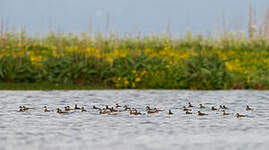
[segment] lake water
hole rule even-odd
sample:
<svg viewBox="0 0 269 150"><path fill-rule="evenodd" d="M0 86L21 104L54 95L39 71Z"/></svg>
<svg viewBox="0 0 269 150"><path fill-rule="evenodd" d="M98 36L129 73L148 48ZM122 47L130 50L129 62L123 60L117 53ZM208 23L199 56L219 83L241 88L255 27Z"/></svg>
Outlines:
<svg viewBox="0 0 269 150"><path fill-rule="evenodd" d="M125 150L150 150L154 149L158 150L197 149L201 150L216 149L239 150L262 149L267 150L269 146L269 91L189 91L167 90L96 90L91 91L0 91L0 150L19 149L81 149L99 149L106 150L110 149ZM122 112L109 115L107 114L103 115L99 114L97 110L92 109L93 105L103 108L106 104L112 107L116 103L137 108L140 112L145 112L145 106L157 107L166 111L155 114L137 116L131 115L127 112ZM84 106L89 112L76 112L68 114L59 114L55 112L43 112L43 106L47 105L49 109L62 108L67 105L73 106L77 103L79 107ZM209 107L213 106L217 106L224 104L230 108L226 112L249 115L245 118L237 118L233 115L224 116L219 112L212 112ZM186 115L181 108L189 102L196 106L193 110L194 114ZM202 102L207 107L201 111L209 114L207 116L197 116L198 106ZM34 109L23 112L18 112L18 108L21 104ZM255 110L247 112L245 108L247 104ZM171 109L174 114L169 116L166 110Z"/></svg>

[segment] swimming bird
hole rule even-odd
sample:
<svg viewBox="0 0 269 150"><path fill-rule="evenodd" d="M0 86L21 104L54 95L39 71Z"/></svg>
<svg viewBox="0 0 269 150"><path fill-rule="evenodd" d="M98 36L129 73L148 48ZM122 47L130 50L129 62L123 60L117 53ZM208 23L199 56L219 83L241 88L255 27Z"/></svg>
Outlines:
<svg viewBox="0 0 269 150"><path fill-rule="evenodd" d="M99 108L94 105L93 108L93 109L97 109L100 110L100 108Z"/></svg>
<svg viewBox="0 0 269 150"><path fill-rule="evenodd" d="M214 111L219 110L213 106L212 105L211 110Z"/></svg>
<svg viewBox="0 0 269 150"><path fill-rule="evenodd" d="M164 111L163 110L159 110L156 108L152 109L148 106L146 106L146 111L148 114L157 113L160 111Z"/></svg>
<svg viewBox="0 0 269 150"><path fill-rule="evenodd" d="M34 109L33 108L29 108L24 106L19 106L19 111L22 112L26 111L30 109Z"/></svg>
<svg viewBox="0 0 269 150"><path fill-rule="evenodd" d="M153 111L155 109L153 109L148 106L146 106L146 112L148 110Z"/></svg>
<svg viewBox="0 0 269 150"><path fill-rule="evenodd" d="M65 111L68 111L75 110L69 107L71 106L68 106L64 107Z"/></svg>
<svg viewBox="0 0 269 150"><path fill-rule="evenodd" d="M19 106L19 112L24 112L25 111L22 106Z"/></svg>
<svg viewBox="0 0 269 150"><path fill-rule="evenodd" d="M23 109L23 107L21 106L19 106L19 109Z"/></svg>
<svg viewBox="0 0 269 150"><path fill-rule="evenodd" d="M228 106L227 108L224 104L223 107L222 105L223 109L228 109Z"/></svg>
<svg viewBox="0 0 269 150"><path fill-rule="evenodd" d="M77 110L78 109L82 109L78 107L76 103L74 109Z"/></svg>
<svg viewBox="0 0 269 150"><path fill-rule="evenodd" d="M116 104L116 108L122 107L118 104Z"/></svg>
<svg viewBox="0 0 269 150"><path fill-rule="evenodd" d="M99 114L106 114L107 112L104 108L103 110L101 109L100 108Z"/></svg>
<svg viewBox="0 0 269 150"><path fill-rule="evenodd" d="M224 110L222 114L225 115L230 115L230 113L226 113L225 110Z"/></svg>
<svg viewBox="0 0 269 150"><path fill-rule="evenodd" d="M62 114L67 114L69 112L65 112L60 109L61 108L57 108L57 113Z"/></svg>
<svg viewBox="0 0 269 150"><path fill-rule="evenodd" d="M70 107L69 106L65 106L64 109L66 111L70 111Z"/></svg>
<svg viewBox="0 0 269 150"><path fill-rule="evenodd" d="M137 111L137 109L135 109L133 114L136 115L142 115L142 113Z"/></svg>
<svg viewBox="0 0 269 150"><path fill-rule="evenodd" d="M184 112L187 114L192 114L192 112L188 111Z"/></svg>
<svg viewBox="0 0 269 150"><path fill-rule="evenodd" d="M199 104L200 106L200 108L204 108L206 107L201 104Z"/></svg>
<svg viewBox="0 0 269 150"><path fill-rule="evenodd" d="M112 106L109 110L111 111L109 112L119 112L121 111L114 109Z"/></svg>
<svg viewBox="0 0 269 150"><path fill-rule="evenodd" d="M173 114L171 110L169 108L168 114L171 115Z"/></svg>
<svg viewBox="0 0 269 150"><path fill-rule="evenodd" d="M188 106L189 107L194 107L189 101Z"/></svg>
<svg viewBox="0 0 269 150"><path fill-rule="evenodd" d="M47 106L44 106L44 112L51 112L51 110L48 110Z"/></svg>
<svg viewBox="0 0 269 150"><path fill-rule="evenodd" d="M247 104L246 109L246 111L250 111L254 109L250 108Z"/></svg>
<svg viewBox="0 0 269 150"><path fill-rule="evenodd" d="M84 107L81 107L81 112L87 112Z"/></svg>
<svg viewBox="0 0 269 150"><path fill-rule="evenodd" d="M145 111L149 114L158 113L156 111L148 109L148 110Z"/></svg>
<svg viewBox="0 0 269 150"><path fill-rule="evenodd" d="M236 113L236 116L237 118L246 117L246 115L241 115L238 113Z"/></svg>
<svg viewBox="0 0 269 150"><path fill-rule="evenodd" d="M106 109L110 110L111 108L107 105L106 104L105 109Z"/></svg>
<svg viewBox="0 0 269 150"><path fill-rule="evenodd" d="M30 109L34 109L32 108L27 107L23 106L22 106L23 110L25 111Z"/></svg>
<svg viewBox="0 0 269 150"><path fill-rule="evenodd" d="M198 110L198 115L200 116L209 115L204 113L203 113L199 111Z"/></svg>
<svg viewBox="0 0 269 150"><path fill-rule="evenodd" d="M124 110L130 110L131 108L126 105L122 108L124 108Z"/></svg>
<svg viewBox="0 0 269 150"><path fill-rule="evenodd" d="M64 108L65 111L68 111L68 109L66 105Z"/></svg>
<svg viewBox="0 0 269 150"><path fill-rule="evenodd" d="M163 110L159 110L161 109L154 108L153 110L157 113L161 111L165 111Z"/></svg>
<svg viewBox="0 0 269 150"><path fill-rule="evenodd" d="M191 110L186 108L186 106L183 106L183 110L186 111L191 111Z"/></svg>
<svg viewBox="0 0 269 150"><path fill-rule="evenodd" d="M135 110L129 110L129 114L132 115L142 115L142 113L137 111L137 109L133 109Z"/></svg>

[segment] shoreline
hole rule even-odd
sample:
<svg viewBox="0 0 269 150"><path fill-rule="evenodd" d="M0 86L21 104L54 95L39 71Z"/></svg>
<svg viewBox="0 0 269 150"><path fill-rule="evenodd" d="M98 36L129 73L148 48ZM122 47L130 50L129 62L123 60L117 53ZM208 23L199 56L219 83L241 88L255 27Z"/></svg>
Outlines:
<svg viewBox="0 0 269 150"><path fill-rule="evenodd" d="M170 88L172 89L164 88L120 88L110 87L100 84L78 85L80 84L62 84L42 83L14 83L0 82L0 91L6 91L4 90L10 91L14 90L21 91L26 91L31 90L36 91L40 90L43 91L58 90L62 91L67 90L181 90L200 91L222 91L237 90L241 90L260 91L265 91L269 90L269 88L266 87L262 89L253 89L255 88L241 89L234 88L226 89L189 89L191 88L182 89Z"/></svg>

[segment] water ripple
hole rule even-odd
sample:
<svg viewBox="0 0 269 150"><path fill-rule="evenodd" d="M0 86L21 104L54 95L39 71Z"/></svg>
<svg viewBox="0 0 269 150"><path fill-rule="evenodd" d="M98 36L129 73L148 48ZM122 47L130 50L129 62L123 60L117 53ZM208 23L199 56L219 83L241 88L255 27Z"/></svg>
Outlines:
<svg viewBox="0 0 269 150"><path fill-rule="evenodd" d="M97 90L95 91L0 91L0 149L100 149L104 150L109 149L125 149L132 150L139 149L143 150L152 149L224 149L267 149L269 146L269 91L199 91L155 90ZM92 109L93 105L100 107L105 107L105 105L115 105L115 103L126 105L137 108L140 111L145 112L145 106L155 107L166 110L157 114L150 114L139 116L130 116L128 112L115 113L111 115L100 115L97 111ZM62 108L68 105L73 107L75 103L86 108L89 111L85 113L79 112L75 112L64 115L53 112L43 113L43 106L46 105L51 109ZM224 104L229 107L228 112L234 114L227 116L222 116L221 111L213 112L210 110L211 106L217 107ZM192 109L193 115L186 115L182 109L183 105L187 105L188 102L192 102L196 106ZM202 102L207 108L200 111L210 114L207 116L197 116L198 106ZM35 108L25 112L18 112L17 108L22 105ZM248 117L239 119L234 116L237 112L248 115ZM253 107L254 111L245 112L246 105ZM171 109L174 114L172 116L167 114L167 109Z"/></svg>

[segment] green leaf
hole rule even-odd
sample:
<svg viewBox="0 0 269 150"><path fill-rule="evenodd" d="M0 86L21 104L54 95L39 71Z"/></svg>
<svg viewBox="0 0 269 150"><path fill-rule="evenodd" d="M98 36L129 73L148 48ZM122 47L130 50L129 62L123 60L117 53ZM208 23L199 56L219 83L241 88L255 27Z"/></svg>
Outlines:
<svg viewBox="0 0 269 150"><path fill-rule="evenodd" d="M211 74L211 73L208 69L204 68L201 68L201 71L202 75L210 76Z"/></svg>

